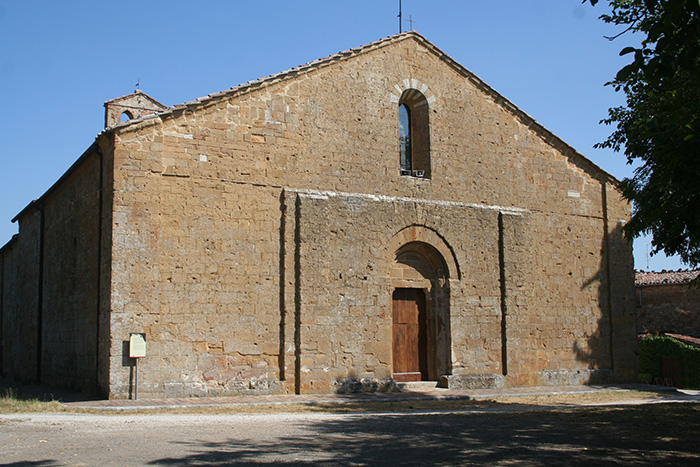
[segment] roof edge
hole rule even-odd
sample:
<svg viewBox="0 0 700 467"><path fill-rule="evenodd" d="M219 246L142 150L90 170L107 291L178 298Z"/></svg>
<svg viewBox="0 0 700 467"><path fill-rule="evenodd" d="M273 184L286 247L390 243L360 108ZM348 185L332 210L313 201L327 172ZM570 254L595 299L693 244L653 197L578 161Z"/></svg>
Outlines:
<svg viewBox="0 0 700 467"><path fill-rule="evenodd" d="M668 271L664 270L660 271L635 271L635 287L650 287L657 286L680 285L687 285L696 280L700 277L700 269L681 269L674 271L675 270Z"/></svg>
<svg viewBox="0 0 700 467"><path fill-rule="evenodd" d="M241 84L228 89L175 105L156 113L109 127L110 130L123 130L132 125L157 116L162 120L184 110L198 108L224 98L249 92L296 76L329 65L334 62L344 60L395 43L410 39L416 40L456 71L468 79L481 90L492 96L495 102L516 116L523 124L537 133L548 144L561 152L583 169L587 170L591 176L601 181L608 181L616 185L619 184L619 180L596 164L497 91L418 32L411 30L402 33L391 35L364 45L345 50L286 70Z"/></svg>
<svg viewBox="0 0 700 467"><path fill-rule="evenodd" d="M11 238L4 245L0 247L0 255L4 253L7 250L12 248L17 242L19 237L18 233L14 234L13 234Z"/></svg>
<svg viewBox="0 0 700 467"><path fill-rule="evenodd" d="M112 103L138 94L141 95L164 109L168 109L169 107L167 105L163 104L157 100L146 93L139 89L137 89L132 93L128 94L117 97L104 102L104 107Z"/></svg>
<svg viewBox="0 0 700 467"><path fill-rule="evenodd" d="M95 140L71 166L67 169L65 173L44 192L40 197L33 200L14 217L11 221L13 223L17 222L29 209L41 203L52 193L74 172L79 168L82 163L94 153L100 150L97 143L97 137Z"/></svg>
<svg viewBox="0 0 700 467"><path fill-rule="evenodd" d="M481 89L495 98L496 103L501 105L511 112L515 114L520 118L521 122L541 135L546 135L545 141L553 147L566 155L575 157L581 160L588 169L592 169L593 173L599 175L615 184L619 183L618 179L603 169L551 131L496 90L463 65L447 54L426 38L417 32L412 31L416 38L422 42L426 47L430 49L444 61L461 74L468 78Z"/></svg>

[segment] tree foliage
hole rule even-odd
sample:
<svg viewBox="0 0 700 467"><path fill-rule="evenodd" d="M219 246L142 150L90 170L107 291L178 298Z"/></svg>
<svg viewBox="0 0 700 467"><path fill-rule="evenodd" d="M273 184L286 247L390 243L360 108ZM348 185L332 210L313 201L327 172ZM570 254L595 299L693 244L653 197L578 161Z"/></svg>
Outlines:
<svg viewBox="0 0 700 467"><path fill-rule="evenodd" d="M644 234L652 234L653 252L663 251L669 255L678 254L684 263L694 267L700 264L700 0L609 0L611 12L600 17L603 21L625 28L619 33L639 33L642 38L640 47L625 47L619 55L629 55L633 61L620 70L609 84L626 95L626 105L610 109L604 123L617 126L609 138L596 146L624 152L628 162L638 164L632 177L621 181L621 189L624 196L633 203L632 218L623 230L629 239ZM599 0L583 0L594 6Z"/></svg>
<svg viewBox="0 0 700 467"><path fill-rule="evenodd" d="M638 351L639 367L639 374L645 373L650 375L654 379L662 377L662 358L672 358L679 362L682 369L684 387L691 388L700 388L700 349L686 344L670 337L662 336L646 336L639 343ZM680 381L674 381L675 385Z"/></svg>

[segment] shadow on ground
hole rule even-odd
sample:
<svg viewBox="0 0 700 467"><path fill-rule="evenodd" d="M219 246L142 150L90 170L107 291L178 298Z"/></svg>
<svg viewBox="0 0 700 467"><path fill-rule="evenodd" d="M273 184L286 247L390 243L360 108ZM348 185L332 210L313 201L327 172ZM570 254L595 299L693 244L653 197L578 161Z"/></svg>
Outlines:
<svg viewBox="0 0 700 467"><path fill-rule="evenodd" d="M658 404L644 406L570 409L481 414L448 414L377 416L367 415L304 424L301 437L277 437L274 441L254 439L231 439L222 443L196 442L187 443L192 453L184 457L158 459L148 465L293 465L316 464L341 465L464 465L468 464L567 465L602 465L617 464L652 465L700 465L699 425L700 407L694 404Z"/></svg>
<svg viewBox="0 0 700 467"><path fill-rule="evenodd" d="M26 400L30 399L44 401L75 402L93 401L100 400L96 395L73 391L42 385L29 385L23 384L0 377L0 394L11 394L15 397Z"/></svg>
<svg viewBox="0 0 700 467"><path fill-rule="evenodd" d="M4 463L0 464L0 467L50 467L60 465L56 461L50 460L46 460L42 461L22 461L10 463Z"/></svg>

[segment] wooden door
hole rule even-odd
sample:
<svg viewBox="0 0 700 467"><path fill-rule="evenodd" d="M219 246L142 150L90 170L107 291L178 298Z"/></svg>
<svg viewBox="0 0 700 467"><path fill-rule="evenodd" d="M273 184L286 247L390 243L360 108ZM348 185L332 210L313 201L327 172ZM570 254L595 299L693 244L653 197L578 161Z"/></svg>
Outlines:
<svg viewBox="0 0 700 467"><path fill-rule="evenodd" d="M428 376L427 359L427 340L425 295L422 289L395 289L393 296L392 312L393 320L393 378L398 382L427 380Z"/></svg>

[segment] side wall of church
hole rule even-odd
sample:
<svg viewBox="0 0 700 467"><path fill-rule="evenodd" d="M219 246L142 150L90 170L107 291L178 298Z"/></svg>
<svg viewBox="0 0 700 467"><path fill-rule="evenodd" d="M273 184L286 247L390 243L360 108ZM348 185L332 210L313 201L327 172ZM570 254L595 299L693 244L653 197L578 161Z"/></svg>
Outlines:
<svg viewBox="0 0 700 467"><path fill-rule="evenodd" d="M18 278L18 254L17 237L13 237L0 251L0 339L1 357L0 374L4 377L11 377L18 374L20 363L19 357L20 352L19 327L19 301L17 295L19 287Z"/></svg>
<svg viewBox="0 0 700 467"><path fill-rule="evenodd" d="M65 182L60 184L42 204L44 216L42 291L41 340L41 381L81 391L93 392L97 391L96 368L98 333L98 266L101 259L99 236L101 231L99 223L100 181L100 160L98 155L92 154L69 177Z"/></svg>
<svg viewBox="0 0 700 467"><path fill-rule="evenodd" d="M8 285L15 285L14 293L10 293L4 297L3 306L9 313L9 323L4 319L3 328L13 331L10 358L13 362L4 369L9 372L8 376L22 383L38 383L38 360L40 341L38 333L39 325L39 278L41 217L40 212L34 209L29 209L19 221L19 233L14 244L11 263L15 274L14 278L8 278Z"/></svg>
<svg viewBox="0 0 700 467"><path fill-rule="evenodd" d="M2 294L3 374L24 383L39 383L96 393L97 322L97 264L100 259L98 218L99 214L99 158L94 155L86 158L46 195L28 206L19 216L19 234L3 249Z"/></svg>
<svg viewBox="0 0 700 467"><path fill-rule="evenodd" d="M630 208L610 191L608 178L490 89L418 40L400 39L347 58L339 57L309 72L293 72L265 85L252 85L229 96L206 99L174 109L171 114L134 123L115 132L111 288L110 396L127 397L133 376L133 362L124 356L129 332L146 332L148 355L140 363L140 390L146 394L172 396L257 392L337 390L348 378L387 378L391 372L390 340L391 286L385 259L391 237L412 224L433 231L451 250L460 275L449 278L451 365L454 386L481 384L518 385L578 383L611 379L619 366L633 365L634 327L628 324L632 309L631 248L619 235L619 220L627 218ZM423 93L430 108L431 167L429 179L399 175L398 98L408 87Z"/></svg>

